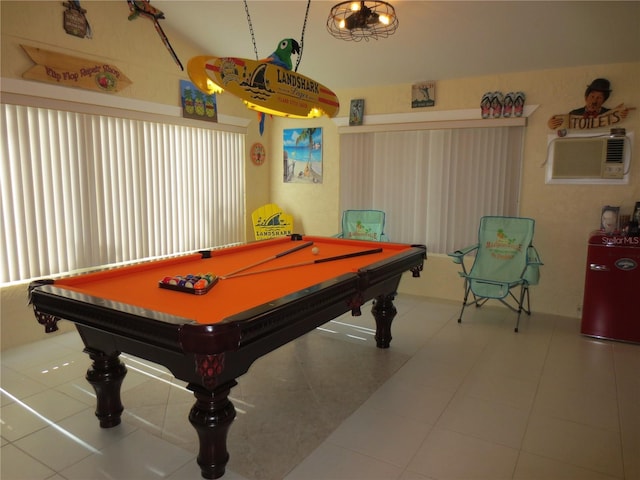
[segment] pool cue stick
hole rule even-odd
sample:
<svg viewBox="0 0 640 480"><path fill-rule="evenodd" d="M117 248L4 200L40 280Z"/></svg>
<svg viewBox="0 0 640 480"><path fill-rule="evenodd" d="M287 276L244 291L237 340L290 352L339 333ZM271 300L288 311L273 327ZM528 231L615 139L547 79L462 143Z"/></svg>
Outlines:
<svg viewBox="0 0 640 480"><path fill-rule="evenodd" d="M289 265L285 265L253 272L249 272L239 273L231 276L221 277L227 279L251 275L264 273L291 268L308 265L340 260L360 256L368 255L383 252L382 248L373 249L330 257L319 259L311 260Z"/></svg>
<svg viewBox="0 0 640 480"><path fill-rule="evenodd" d="M246 266L220 277L224 279L228 277L233 276L243 271L276 259L282 257L313 245L313 241L309 241L287 250L271 256L253 264Z"/></svg>

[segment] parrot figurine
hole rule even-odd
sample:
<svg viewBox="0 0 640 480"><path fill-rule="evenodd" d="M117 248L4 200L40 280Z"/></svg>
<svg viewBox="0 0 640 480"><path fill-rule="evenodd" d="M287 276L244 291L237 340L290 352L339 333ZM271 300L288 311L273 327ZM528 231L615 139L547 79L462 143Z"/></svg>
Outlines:
<svg viewBox="0 0 640 480"><path fill-rule="evenodd" d="M153 20L165 19L164 13L158 9L150 5L149 0L127 0L130 8L131 13L128 18L130 20L134 19L141 15Z"/></svg>
<svg viewBox="0 0 640 480"><path fill-rule="evenodd" d="M261 61L273 64L291 71L293 66L291 59L291 54L300 54L300 46L296 40L290 38L288 39L284 39L280 41L275 51L267 57ZM259 114L259 130L261 137L264 131L265 114L261 112Z"/></svg>
<svg viewBox="0 0 640 480"><path fill-rule="evenodd" d="M284 39L279 42L276 51L261 61L268 62L287 69L288 70L292 70L291 54L300 54L300 47L297 41L293 39Z"/></svg>
<svg viewBox="0 0 640 480"><path fill-rule="evenodd" d="M164 13L158 9L150 5L150 0L127 0L131 14L130 12L128 19L133 20L141 16L148 18L153 21L156 30L174 60L181 70L184 70L183 66L172 47L167 37L159 23L158 20L165 18Z"/></svg>

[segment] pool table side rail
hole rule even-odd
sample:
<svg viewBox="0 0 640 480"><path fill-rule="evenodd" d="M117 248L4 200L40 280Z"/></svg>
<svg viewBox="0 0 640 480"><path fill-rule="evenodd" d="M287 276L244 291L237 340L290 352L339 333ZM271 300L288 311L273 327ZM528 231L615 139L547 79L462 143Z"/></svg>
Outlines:
<svg viewBox="0 0 640 480"><path fill-rule="evenodd" d="M422 271L423 265L426 258L426 247L422 246L414 246L411 249L400 252L390 259L386 259L366 266L359 269L360 284L362 288L366 288L373 278L377 284L387 279L401 276L404 272L411 271L414 276L419 276L419 272Z"/></svg>
<svg viewBox="0 0 640 480"><path fill-rule="evenodd" d="M193 320L177 317L172 315L118 302L92 296L52 285L44 285L34 282L30 287L30 302L33 306L38 322L44 325L47 332L58 330L55 324L60 320L67 320L74 323L102 330L108 333L146 342L162 348L180 352L182 349L179 338L179 330L181 325L193 323Z"/></svg>
<svg viewBox="0 0 640 480"><path fill-rule="evenodd" d="M422 270L427 249L420 244L410 249L399 253L390 259L382 260L359 270L357 274L345 274L330 281L326 281L301 290L279 300L262 305L236 316L229 317L226 321L238 321L243 334L240 343L242 349L253 342L259 342L272 335L282 337L283 332L275 333L286 328L285 336L291 334L289 341L325 323L327 318L334 318L349 311L356 315L360 315L360 307L365 303L381 295L395 295L399 283L404 272L411 271L416 275ZM200 326L191 324L185 326L182 332L183 344L187 335L194 334L188 350L201 353L201 348L194 344L201 336L195 334ZM296 324L304 324L300 332L296 334L290 330ZM254 320L249 324L241 321L248 317ZM313 316L317 316L317 321L313 321Z"/></svg>
<svg viewBox="0 0 640 480"><path fill-rule="evenodd" d="M212 344L215 340L213 335L221 335L215 330L224 325L232 325L237 329L236 342L233 347L225 350L237 350L262 337L270 335L276 330L287 328L291 328L291 322L299 318L303 319L312 313L313 308L321 309L326 301L331 298L334 302L340 297L344 298L340 314L349 310L349 300L356 295L358 278L356 273L348 273L332 279L315 284L264 304L256 306L234 315L227 317L223 322L207 325L192 323L183 325L180 334L181 343L185 351L193 353L210 353Z"/></svg>
<svg viewBox="0 0 640 480"><path fill-rule="evenodd" d="M270 311L264 311L256 316L251 322L237 322L242 330L239 347L223 353L226 366L224 371L212 378L201 378L206 385L221 384L228 380L236 378L246 373L255 360L308 333L331 320L350 310L353 299L358 298L357 277L351 274L336 282L330 281L308 288L306 292L299 292L279 301ZM206 352L207 341L203 337L195 335L198 325L194 328L183 329L183 341L195 355L197 362L203 357L211 357Z"/></svg>
<svg viewBox="0 0 640 480"><path fill-rule="evenodd" d="M50 285L39 285L32 290L31 296L39 323L67 320L74 322L87 348L104 351L108 355L118 355L125 352L153 361L163 358L163 363L176 377L187 382L211 388L232 380L244 374L256 359L290 341L303 335L352 308L350 302L358 298L358 275L351 273L309 287L269 303L252 308L216 324L202 324L186 319L117 302L109 301ZM227 366L213 376L203 375L199 365L215 358ZM194 359L185 363L180 359L186 357Z"/></svg>
<svg viewBox="0 0 640 480"><path fill-rule="evenodd" d="M275 300L249 309L214 324L201 324L192 320L132 305L100 298L51 285L36 284L31 288L30 297L40 323L51 322L47 330L56 331L55 323L60 320L67 320L77 324L101 330L107 333L180 353L215 354L236 350L281 328L289 328L292 316L309 315L313 308L322 309L323 298L335 300L339 297L343 297L338 315L351 309L350 302L357 294L358 276L353 272L311 286Z"/></svg>

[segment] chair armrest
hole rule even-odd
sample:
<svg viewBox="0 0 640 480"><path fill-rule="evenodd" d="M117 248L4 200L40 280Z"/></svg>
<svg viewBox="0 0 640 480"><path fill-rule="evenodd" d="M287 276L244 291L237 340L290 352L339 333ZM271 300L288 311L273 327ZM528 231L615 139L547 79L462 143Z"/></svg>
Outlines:
<svg viewBox="0 0 640 480"><path fill-rule="evenodd" d="M523 273L523 279L530 285L536 285L539 283L540 277L539 267L543 264L537 251L534 246L529 246L527 252L527 264Z"/></svg>
<svg viewBox="0 0 640 480"><path fill-rule="evenodd" d="M539 255L535 247L531 245L531 246L528 247L527 254L527 264L530 265L536 265L540 266L545 264L541 261L541 260Z"/></svg>
<svg viewBox="0 0 640 480"><path fill-rule="evenodd" d="M455 264L462 264L464 256L478 249L480 244L474 244L476 245L469 246L455 251L451 253L446 254L451 257Z"/></svg>

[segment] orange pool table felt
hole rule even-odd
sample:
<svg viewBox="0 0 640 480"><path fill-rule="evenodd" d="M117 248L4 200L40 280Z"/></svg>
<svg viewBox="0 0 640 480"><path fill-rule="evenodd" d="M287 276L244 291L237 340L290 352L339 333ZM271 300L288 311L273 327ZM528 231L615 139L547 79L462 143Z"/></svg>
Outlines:
<svg viewBox="0 0 640 480"><path fill-rule="evenodd" d="M288 237L246 244L234 247L211 251L211 258L203 258L200 253L157 261L148 262L115 269L56 280L54 285L85 294L165 313L202 323L217 323L232 315L307 288L345 273L355 273L362 267L388 258L409 247L402 244L380 244L363 241L345 241L340 239L304 236L304 242L314 242L311 246L251 268L241 273L248 273L369 250L382 247L382 252L378 253L254 274L222 279L206 294L194 295L159 288L158 282L167 276L212 273L219 277L285 251L296 245ZM312 254L313 246L320 250L317 255Z"/></svg>

